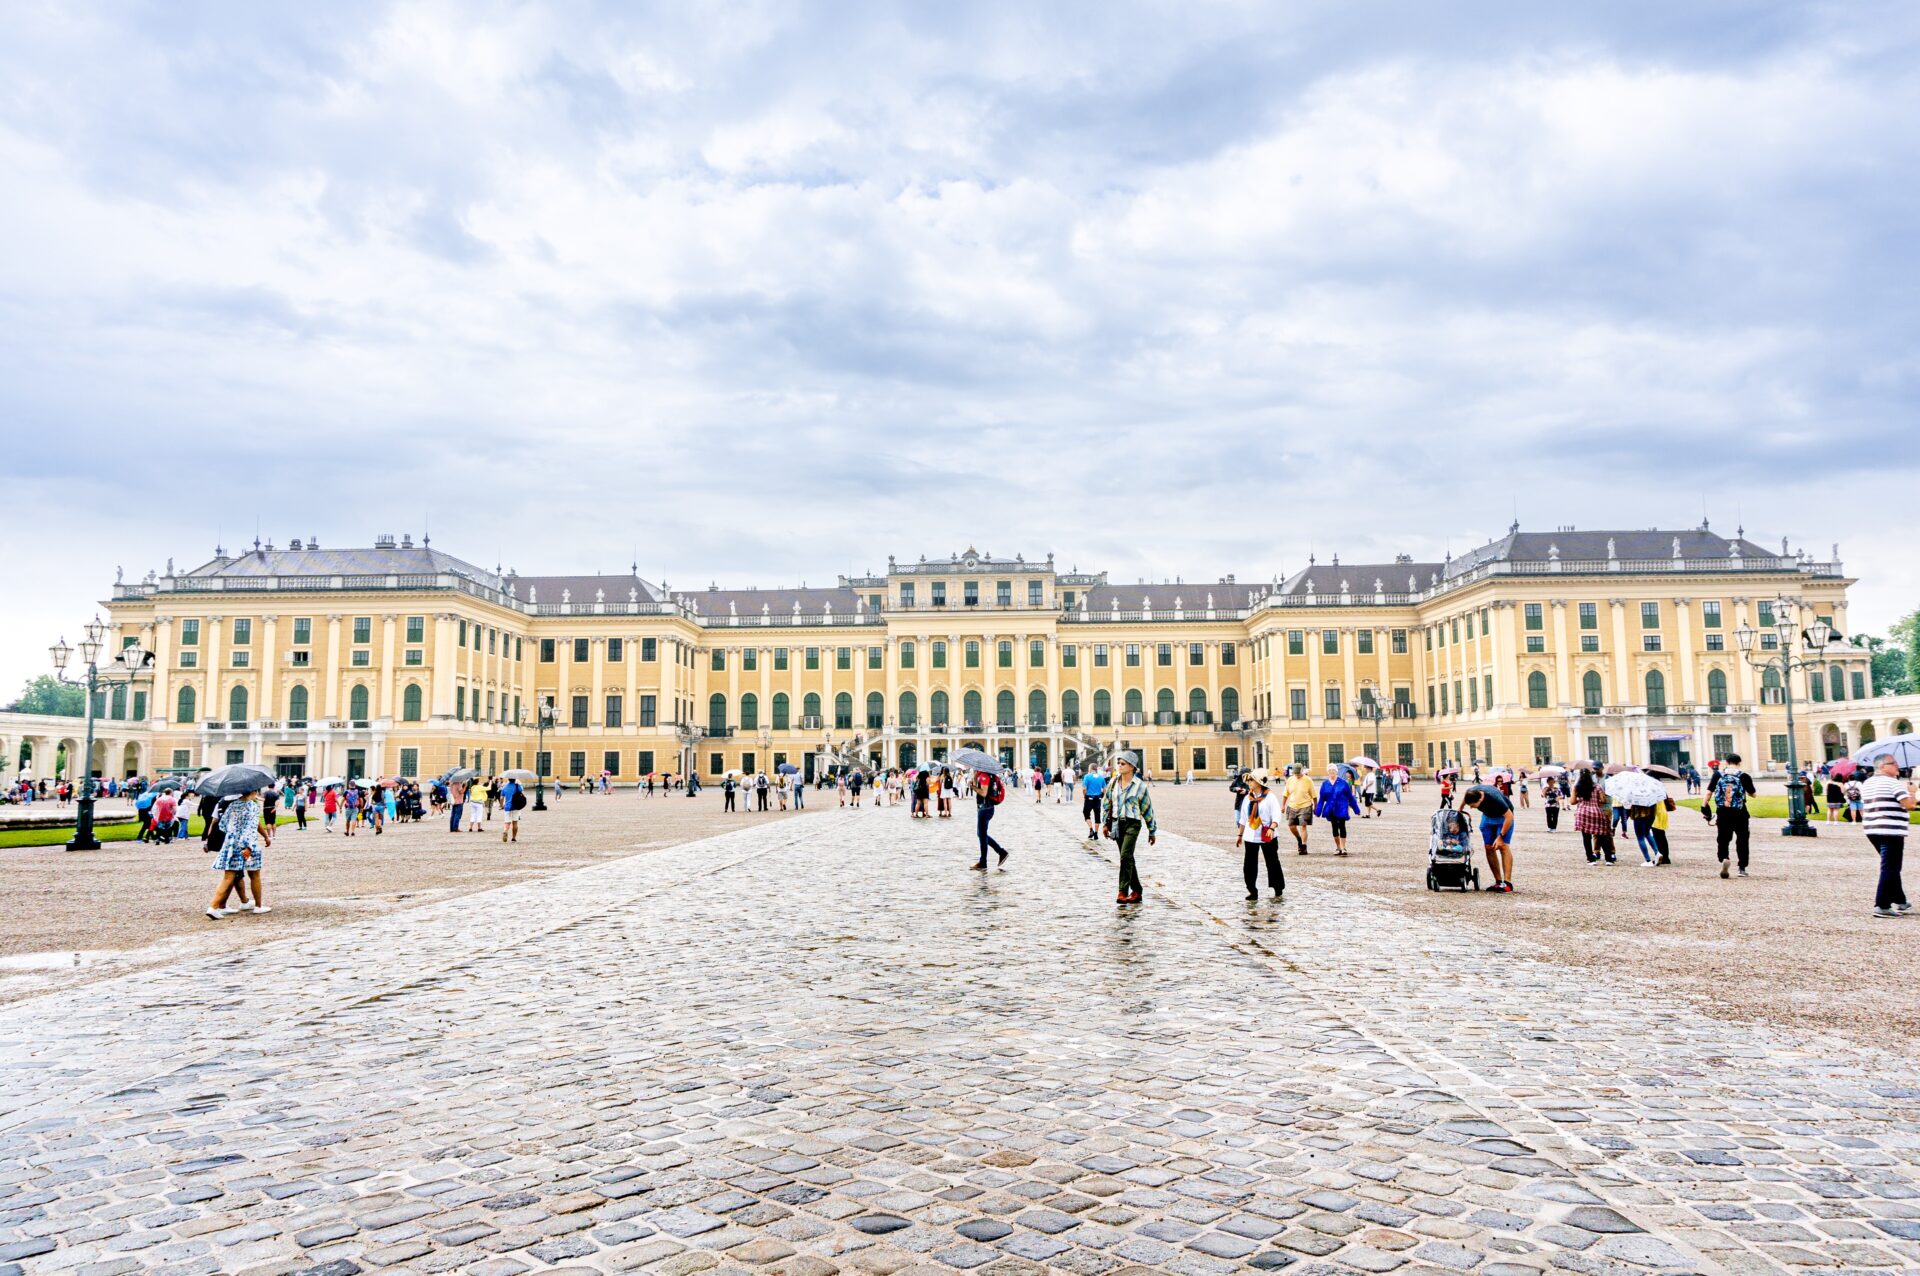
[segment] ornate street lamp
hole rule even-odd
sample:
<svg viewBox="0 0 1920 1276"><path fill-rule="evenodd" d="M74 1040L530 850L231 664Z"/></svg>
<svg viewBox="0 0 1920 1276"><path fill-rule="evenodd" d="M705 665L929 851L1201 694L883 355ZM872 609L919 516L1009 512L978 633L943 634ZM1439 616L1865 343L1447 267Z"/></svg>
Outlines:
<svg viewBox="0 0 1920 1276"><path fill-rule="evenodd" d="M1798 758L1793 699L1792 674L1798 670L1813 668L1833 637L1832 625L1818 618L1802 630L1796 623L1793 604L1784 598L1775 601L1775 630L1778 640L1778 653L1770 656L1759 643L1759 631L1745 623L1734 632L1738 646L1749 666L1764 671L1771 668L1779 673L1786 714L1789 775L1788 785L1789 821L1782 831L1786 836L1817 837L1817 829L1806 819L1806 798ZM1796 637L1803 643L1801 655L1795 652Z"/></svg>
<svg viewBox="0 0 1920 1276"><path fill-rule="evenodd" d="M1370 684L1363 684L1363 692L1355 708L1356 716L1373 725L1373 743L1371 756L1376 763L1380 763L1380 723L1387 715L1386 708ZM1376 801L1384 797L1384 764L1375 768L1375 791Z"/></svg>
<svg viewBox="0 0 1920 1276"><path fill-rule="evenodd" d="M547 755L544 749L544 732L555 725L553 703L544 697L538 697L536 708L537 743L536 748L536 796L532 810L543 811L547 809L544 799L544 777L546 770L540 760Z"/></svg>
<svg viewBox="0 0 1920 1276"><path fill-rule="evenodd" d="M66 846L69 851L100 850L101 844L94 835L94 808L96 797L92 768L92 757L95 740L95 699L100 692L120 687L131 687L152 675L148 667L152 659L136 636L116 655L114 663L120 667L121 677L102 676L98 659L108 627L97 616L83 628L83 640L77 648L86 671L83 678L68 679L66 671L72 649L61 639L49 649L56 677L60 683L85 687L86 717L86 739L81 768L82 774L74 836Z"/></svg>

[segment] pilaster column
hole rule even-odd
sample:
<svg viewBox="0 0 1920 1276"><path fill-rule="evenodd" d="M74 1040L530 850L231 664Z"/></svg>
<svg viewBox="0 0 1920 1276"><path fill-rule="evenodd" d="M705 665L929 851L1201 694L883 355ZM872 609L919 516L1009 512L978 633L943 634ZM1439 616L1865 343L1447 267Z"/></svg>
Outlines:
<svg viewBox="0 0 1920 1276"><path fill-rule="evenodd" d="M251 716L256 721L262 718L279 719L284 717L279 702L280 663L277 636L278 615L268 615L261 618L261 632L252 650L258 673L259 701ZM256 748L250 756L261 756Z"/></svg>
<svg viewBox="0 0 1920 1276"><path fill-rule="evenodd" d="M1568 645L1567 605L1564 600L1554 599L1550 601L1553 617L1555 651L1554 655L1557 707L1563 710L1572 704L1571 679L1572 655ZM1578 752L1571 743L1568 749Z"/></svg>
<svg viewBox="0 0 1920 1276"><path fill-rule="evenodd" d="M591 672L589 723L596 727L604 727L605 720L604 681L605 659L605 638L596 636L590 640L589 649Z"/></svg>
<svg viewBox="0 0 1920 1276"><path fill-rule="evenodd" d="M441 613L433 616L433 665L429 672L431 693L429 717L444 721L454 713L456 677L455 652L455 619L451 614ZM338 635L338 617L330 617L329 622L328 661L330 668L334 662ZM327 716L332 717L333 681L330 677L326 694L328 702Z"/></svg>
<svg viewBox="0 0 1920 1276"><path fill-rule="evenodd" d="M1325 726L1324 710L1325 702L1321 668L1321 654L1323 643L1323 626L1306 631L1304 647L1307 661L1309 690L1307 723L1311 726Z"/></svg>
<svg viewBox="0 0 1920 1276"><path fill-rule="evenodd" d="M1696 704L1696 663L1692 614L1690 610L1691 597L1675 597L1674 603L1678 645L1679 681L1678 692L1681 703Z"/></svg>
<svg viewBox="0 0 1920 1276"><path fill-rule="evenodd" d="M223 616L211 615L205 618L202 627L202 657L206 672L207 692L206 707L212 712L203 712L203 720L226 719L228 706L223 695L226 683L226 673L222 666L221 628Z"/></svg>
<svg viewBox="0 0 1920 1276"><path fill-rule="evenodd" d="M374 717L391 721L395 716L394 693L396 674L396 617L387 614L382 620L381 665L378 675L376 703L373 709ZM389 770L388 775L395 774Z"/></svg>
<svg viewBox="0 0 1920 1276"><path fill-rule="evenodd" d="M1626 620L1626 598L1609 598L1613 634L1612 671L1614 675L1614 705L1625 705L1632 702L1631 678L1632 658Z"/></svg>
<svg viewBox="0 0 1920 1276"><path fill-rule="evenodd" d="M1340 637L1342 664L1342 699L1343 713L1351 715L1354 711L1357 700L1356 661L1354 648L1357 642L1356 629L1350 626L1341 628Z"/></svg>
<svg viewBox="0 0 1920 1276"><path fill-rule="evenodd" d="M176 658L173 645L172 617L158 616L153 621L154 673L152 685L153 698L149 706L149 727L158 729L170 722L174 711L171 666ZM17 757L9 760L17 763Z"/></svg>
<svg viewBox="0 0 1920 1276"><path fill-rule="evenodd" d="M630 735L638 733L639 714L638 668L641 650L639 636L631 635L623 639L625 670L623 709L624 733ZM770 714L771 706L769 697L767 710Z"/></svg>

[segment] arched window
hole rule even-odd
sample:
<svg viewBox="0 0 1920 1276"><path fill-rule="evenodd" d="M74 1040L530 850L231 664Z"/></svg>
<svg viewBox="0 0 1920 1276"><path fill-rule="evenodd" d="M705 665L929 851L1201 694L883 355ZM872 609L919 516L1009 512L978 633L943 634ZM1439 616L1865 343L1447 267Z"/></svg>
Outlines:
<svg viewBox="0 0 1920 1276"><path fill-rule="evenodd" d="M898 716L899 726L903 729L912 729L917 727L917 696L912 690L903 690L899 696L898 707Z"/></svg>
<svg viewBox="0 0 1920 1276"><path fill-rule="evenodd" d="M1837 702L1845 699L1845 687L1844 674L1842 668L1836 664L1828 667L1828 677L1830 698Z"/></svg>
<svg viewBox="0 0 1920 1276"><path fill-rule="evenodd" d="M1546 675L1538 670L1529 674L1527 680L1528 702L1529 708L1539 709L1548 708L1548 685Z"/></svg>
<svg viewBox="0 0 1920 1276"><path fill-rule="evenodd" d="M937 690L932 693L930 701L930 713L932 723L939 727L945 727L950 720L950 701L947 691Z"/></svg>
<svg viewBox="0 0 1920 1276"><path fill-rule="evenodd" d="M1240 719L1239 695L1236 688L1229 687L1222 690L1220 700L1220 711L1222 722L1231 723Z"/></svg>
<svg viewBox="0 0 1920 1276"><path fill-rule="evenodd" d="M709 698L709 731L716 735L725 733L727 725L727 701L724 694L714 693Z"/></svg>
<svg viewBox="0 0 1920 1276"><path fill-rule="evenodd" d="M1015 722L1015 710L1016 706L1014 693L1008 689L1002 689L996 695L996 723L1001 726L1013 726Z"/></svg>
<svg viewBox="0 0 1920 1276"><path fill-rule="evenodd" d="M1129 689L1125 694L1124 704L1126 713L1130 715L1143 714L1143 694L1137 689Z"/></svg>
<svg viewBox="0 0 1920 1276"><path fill-rule="evenodd" d="M195 689L190 685L180 687L176 700L175 725L189 725L195 720L197 709Z"/></svg>
<svg viewBox="0 0 1920 1276"><path fill-rule="evenodd" d="M820 725L821 713L821 701L819 695L815 693L806 693L803 699L803 718L816 726Z"/></svg>
<svg viewBox="0 0 1920 1276"><path fill-rule="evenodd" d="M983 722L982 699L980 693L976 690L968 690L963 697L963 720L969 726L977 726Z"/></svg>
<svg viewBox="0 0 1920 1276"><path fill-rule="evenodd" d="M1719 669L1709 670L1707 679L1709 710L1719 712L1725 711L1728 703L1726 674Z"/></svg>
<svg viewBox="0 0 1920 1276"><path fill-rule="evenodd" d="M883 694L877 690L869 693L866 699L866 726L871 729L877 729L884 726L885 711Z"/></svg>
<svg viewBox="0 0 1920 1276"><path fill-rule="evenodd" d="M288 708L288 721L290 726L306 726L309 714L309 693L306 687L297 685L290 689ZM417 691L416 691L415 702L417 707Z"/></svg>
<svg viewBox="0 0 1920 1276"><path fill-rule="evenodd" d="M414 683L406 686L403 693L402 719L407 722L419 722L423 720L423 690L420 684Z"/></svg>
<svg viewBox="0 0 1920 1276"><path fill-rule="evenodd" d="M1037 688L1030 691L1028 702L1028 719L1030 727L1043 728L1047 721L1047 709L1045 691Z"/></svg>
<svg viewBox="0 0 1920 1276"><path fill-rule="evenodd" d="M840 729L850 729L853 725L853 703L851 694L847 692L840 692L835 697L835 728Z"/></svg>
<svg viewBox="0 0 1920 1276"><path fill-rule="evenodd" d="M1768 667L1762 671L1761 692L1762 702L1766 704L1781 704L1784 700L1780 676L1776 668Z"/></svg>
<svg viewBox="0 0 1920 1276"><path fill-rule="evenodd" d="M1094 717L1093 726L1107 726L1112 724L1111 693L1102 688L1094 693L1093 706Z"/></svg>
<svg viewBox="0 0 1920 1276"><path fill-rule="evenodd" d="M248 692L246 686L234 686L230 692L229 705L229 722L237 724L244 723L247 719L248 701Z"/></svg>
<svg viewBox="0 0 1920 1276"><path fill-rule="evenodd" d="M1596 671L1589 671L1583 676L1582 683L1584 708L1588 712L1598 712L1602 707L1603 692L1601 675Z"/></svg>
<svg viewBox="0 0 1920 1276"><path fill-rule="evenodd" d="M356 685L350 690L349 703L349 717L351 721L362 722L369 720L369 693L366 685Z"/></svg>
<svg viewBox="0 0 1920 1276"><path fill-rule="evenodd" d="M1174 713L1176 708L1174 692L1169 688L1161 688L1158 692L1156 698L1156 713L1165 714Z"/></svg>
<svg viewBox="0 0 1920 1276"><path fill-rule="evenodd" d="M739 725L742 730L756 730L758 726L758 700L756 694L749 692L742 695L739 711Z"/></svg>
<svg viewBox="0 0 1920 1276"><path fill-rule="evenodd" d="M1062 693L1061 707L1062 725L1070 727L1077 727L1080 723L1080 699L1077 691L1069 689Z"/></svg>
<svg viewBox="0 0 1920 1276"><path fill-rule="evenodd" d="M772 701L772 720L771 725L773 730L788 730L790 726L790 698L785 692L774 694Z"/></svg>
<svg viewBox="0 0 1920 1276"><path fill-rule="evenodd" d="M1651 669L1645 676L1645 686L1646 708L1651 713L1665 713L1667 708L1666 689L1663 672Z"/></svg>
<svg viewBox="0 0 1920 1276"><path fill-rule="evenodd" d="M1189 693L1189 701L1188 710L1190 714L1203 716L1207 710L1207 702L1205 689L1199 688L1192 688ZM1201 717L1195 717L1196 722L1204 719Z"/></svg>

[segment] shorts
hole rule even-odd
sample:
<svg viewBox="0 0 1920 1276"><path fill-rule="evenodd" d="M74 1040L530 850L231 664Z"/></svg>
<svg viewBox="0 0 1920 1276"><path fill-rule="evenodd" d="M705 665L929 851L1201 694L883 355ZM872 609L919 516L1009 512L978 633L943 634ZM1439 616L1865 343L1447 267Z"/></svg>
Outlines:
<svg viewBox="0 0 1920 1276"><path fill-rule="evenodd" d="M1499 819L1482 818L1480 822L1480 830L1484 845L1490 848L1499 841L1505 821L1504 816Z"/></svg>
<svg viewBox="0 0 1920 1276"><path fill-rule="evenodd" d="M1328 817L1331 835L1336 838L1345 838L1347 834L1347 819L1343 817Z"/></svg>
<svg viewBox="0 0 1920 1276"><path fill-rule="evenodd" d="M1101 803L1101 797L1097 795L1088 795L1083 798L1083 818L1088 821L1094 821L1099 818Z"/></svg>
<svg viewBox="0 0 1920 1276"><path fill-rule="evenodd" d="M1286 812L1286 820L1289 827L1305 827L1310 826L1312 819L1312 808L1308 807L1301 808L1288 808Z"/></svg>

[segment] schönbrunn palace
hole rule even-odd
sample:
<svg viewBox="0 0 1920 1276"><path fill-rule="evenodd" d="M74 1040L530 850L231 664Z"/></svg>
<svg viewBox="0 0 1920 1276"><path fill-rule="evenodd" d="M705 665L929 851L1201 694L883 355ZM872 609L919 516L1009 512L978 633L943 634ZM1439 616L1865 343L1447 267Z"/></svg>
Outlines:
<svg viewBox="0 0 1920 1276"><path fill-rule="evenodd" d="M1515 764L1583 757L1678 764L1739 751L1757 771L1780 770L1788 751L1782 689L1743 659L1734 632L1752 624L1770 645L1780 599L1846 633L1847 579L1840 564L1710 531L1520 531L1443 562L1314 563L1282 580L1133 583L970 549L812 588L669 590L637 575L527 576L481 568L409 538L379 537L371 547L335 549L297 540L114 586L111 627L156 654L149 687L116 695L112 712L142 726L146 743L127 746L125 771L161 771L260 759L288 774L433 775L456 763L489 771L532 764L553 777L767 769L790 760L810 774L836 763L909 766L975 744L1014 764L1095 758L1121 746L1138 750L1151 773L1218 777L1237 765L1325 764L1373 752L1422 772L1460 759ZM1847 747L1843 702L1871 695L1868 652L1836 641L1830 662L1795 679L1801 757L1819 759Z"/></svg>

